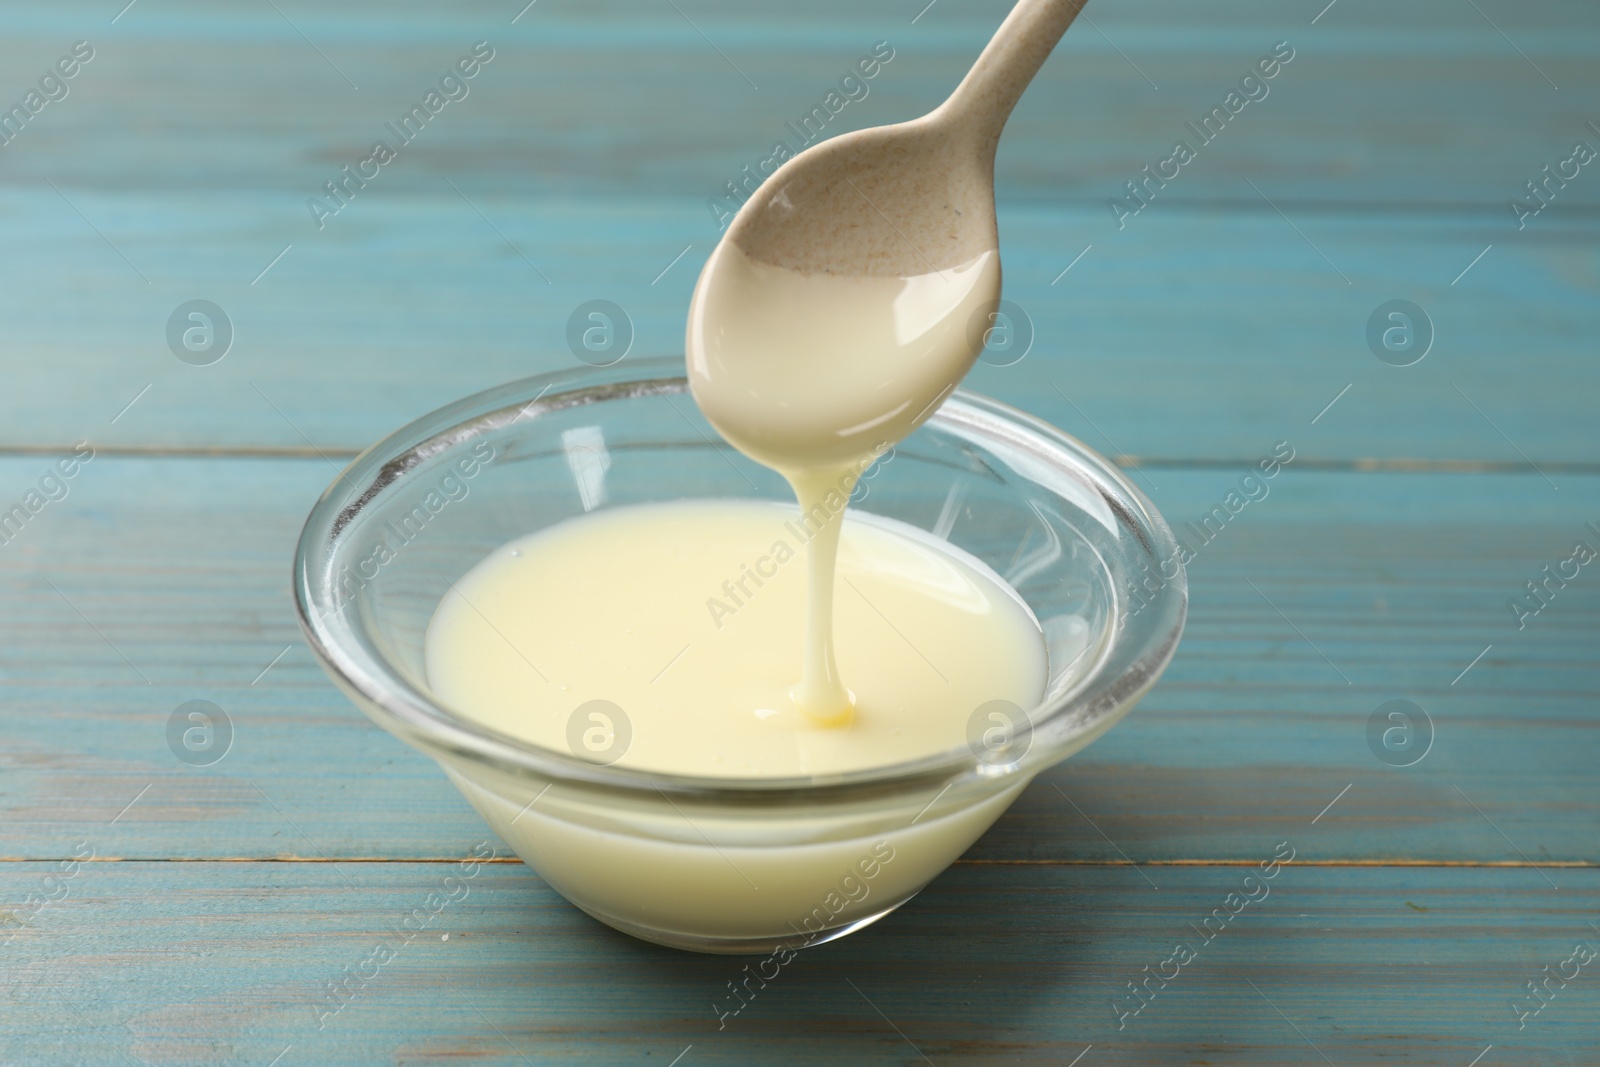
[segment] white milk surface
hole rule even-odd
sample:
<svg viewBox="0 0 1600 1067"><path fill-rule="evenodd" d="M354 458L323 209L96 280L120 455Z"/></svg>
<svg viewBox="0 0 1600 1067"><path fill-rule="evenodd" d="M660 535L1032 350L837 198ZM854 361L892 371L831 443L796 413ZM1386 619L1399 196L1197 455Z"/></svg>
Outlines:
<svg viewBox="0 0 1600 1067"><path fill-rule="evenodd" d="M1013 591L977 560L913 528L871 516L842 522L833 617L839 676L855 698L850 721L829 726L802 712L793 692L802 675L807 592L806 545L817 529L792 506L750 501L704 500L607 508L504 545L462 577L440 603L426 635L427 676L439 700L459 714L514 737L559 751L573 751L574 737L603 763L668 773L737 778L824 775L898 763L962 747L975 709L992 700L1007 700L1025 709L1036 706L1046 681L1046 648L1038 623ZM574 712L598 699L621 708L626 724L580 715L580 733L572 733Z"/></svg>

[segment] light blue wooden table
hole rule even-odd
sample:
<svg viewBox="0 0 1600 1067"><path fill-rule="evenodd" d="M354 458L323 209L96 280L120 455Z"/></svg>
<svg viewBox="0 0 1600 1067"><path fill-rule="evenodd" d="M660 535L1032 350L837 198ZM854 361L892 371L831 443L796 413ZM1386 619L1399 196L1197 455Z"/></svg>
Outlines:
<svg viewBox="0 0 1600 1067"><path fill-rule="evenodd" d="M1060 1064L1600 1064L1600 968L1574 946L1600 947L1600 563L1571 563L1578 542L1600 551L1600 162L1576 163L1575 142L1600 150L1600 9L1583 2L1305 0L1094 0L1017 110L997 162L1007 297L1031 323L1033 347L1019 363L978 366L968 384L1040 414L1125 464L1176 527L1201 520L1278 441L1296 456L1266 497L1239 510L1190 567L1192 617L1178 658L1139 711L1083 755L1044 775L969 854L913 902L868 932L809 952L721 1030L712 1008L740 963L658 950L595 925L515 861L490 863L375 975L362 963L479 843L497 843L432 764L369 724L332 688L299 640L286 587L294 535L336 466L390 429L461 394L570 364L567 317L593 298L625 308L636 355L677 352L692 281L719 234L712 202L881 41L894 55L824 132L911 118L941 100L1003 15L1004 3L972 0L379 3L67 0L0 11L0 105L18 104L0 151L0 509L10 509L0 563L0 1064ZM482 40L494 56L334 214L307 207ZM180 763L166 741L169 718L188 700L214 701L232 720L232 748L210 767ZM219 305L234 334L224 359L203 335L188 363L174 356L167 321L192 299ZM1411 301L1432 324L1425 358L1368 344L1368 319L1393 300ZM1294 852L1267 896L1204 940L1201 925L1281 843ZM1294 56L1205 144L1191 132L1275 46ZM1414 703L1414 761L1368 738L1373 716L1390 700ZM1124 187L1182 140L1199 150L1135 212ZM1197 955L1143 1003L1127 986L1160 971L1181 941ZM359 969L344 1003L326 990Z"/></svg>

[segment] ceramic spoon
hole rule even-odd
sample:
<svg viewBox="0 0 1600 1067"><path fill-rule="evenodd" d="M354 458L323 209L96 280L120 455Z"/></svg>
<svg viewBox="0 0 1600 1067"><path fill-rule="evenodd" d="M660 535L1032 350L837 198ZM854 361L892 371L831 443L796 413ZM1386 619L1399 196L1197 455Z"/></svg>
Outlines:
<svg viewBox="0 0 1600 1067"><path fill-rule="evenodd" d="M992 175L999 135L1019 98L1082 6L1084 0L1019 0L952 95L932 113L908 122L844 134L805 150L782 165L744 204L701 273L691 307L687 343L690 378L696 399L706 416L734 445L764 463L785 471L847 461L905 436L947 396L978 355L1001 289Z"/></svg>

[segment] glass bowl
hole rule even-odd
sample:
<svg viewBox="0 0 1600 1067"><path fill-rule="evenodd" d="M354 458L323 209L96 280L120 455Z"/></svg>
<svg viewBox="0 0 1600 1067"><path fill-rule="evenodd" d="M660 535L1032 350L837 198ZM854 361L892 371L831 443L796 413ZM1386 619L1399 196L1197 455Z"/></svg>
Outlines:
<svg viewBox="0 0 1600 1067"><path fill-rule="evenodd" d="M1042 626L1048 647L1048 680L1040 704L998 735L979 722L968 744L915 761L822 777L750 780L683 776L607 766L501 734L453 712L432 695L424 669L424 636L434 610L452 583L503 543L595 509L691 498L792 499L786 482L722 442L697 411L678 359L656 359L531 377L457 401L400 429L356 458L317 501L302 532L293 569L296 603L305 638L330 676L378 725L433 758L510 847L568 900L602 922L648 941L702 952L786 952L859 930L904 903L966 850L1040 771L1080 750L1116 723L1154 683L1174 652L1186 616L1186 581L1171 531L1149 501L1109 462L1061 431L992 399L957 391L928 422L866 472L851 508L924 529L985 564L1017 590Z"/></svg>

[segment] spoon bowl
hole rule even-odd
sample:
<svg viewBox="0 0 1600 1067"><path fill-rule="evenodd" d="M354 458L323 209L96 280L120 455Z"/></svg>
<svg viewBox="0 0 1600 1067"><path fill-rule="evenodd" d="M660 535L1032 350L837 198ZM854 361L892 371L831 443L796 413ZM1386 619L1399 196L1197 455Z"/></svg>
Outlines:
<svg viewBox="0 0 1600 1067"><path fill-rule="evenodd" d="M993 188L994 160L1001 130L1021 94L1077 13L1083 0L1020 0L951 97L931 113L907 122L848 133L814 146L786 161L745 203L703 269L691 305L687 335L688 368L694 395L705 415L728 440L751 457L785 472L839 465L901 439L927 418L972 366L998 304L1001 282Z"/></svg>
<svg viewBox="0 0 1600 1067"><path fill-rule="evenodd" d="M992 183L994 145L981 138L970 123L952 121L943 109L903 123L846 133L808 149L783 165L746 203L723 237L753 259L804 274L829 274L854 277L908 277L937 272L969 261L998 247Z"/></svg>

